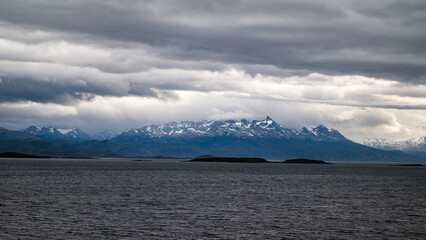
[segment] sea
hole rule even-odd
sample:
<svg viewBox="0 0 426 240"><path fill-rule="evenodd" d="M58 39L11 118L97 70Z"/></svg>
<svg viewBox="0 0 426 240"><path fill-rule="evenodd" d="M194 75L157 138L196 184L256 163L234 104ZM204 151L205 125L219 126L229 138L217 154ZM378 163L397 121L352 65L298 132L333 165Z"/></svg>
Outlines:
<svg viewBox="0 0 426 240"><path fill-rule="evenodd" d="M0 239L426 239L426 166L396 166L390 163L365 163L305 164L227 163L186 162L174 159L145 159L139 162L128 159L0 159Z"/></svg>

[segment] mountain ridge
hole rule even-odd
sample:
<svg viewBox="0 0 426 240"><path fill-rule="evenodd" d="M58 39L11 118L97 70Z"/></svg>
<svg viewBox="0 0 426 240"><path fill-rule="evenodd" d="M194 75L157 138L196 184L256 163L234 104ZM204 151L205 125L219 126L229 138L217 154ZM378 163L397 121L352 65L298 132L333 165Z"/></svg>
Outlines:
<svg viewBox="0 0 426 240"><path fill-rule="evenodd" d="M169 137L206 137L223 136L246 137L273 137L296 138L307 138L320 141L350 141L341 134L336 129L329 129L322 125L310 129L310 130L305 127L299 130L290 129L278 124L268 116L263 120L254 120L250 122L246 119L242 119L239 121L231 120L217 121L211 120L196 122L192 121L170 122L158 125L154 124L140 128L135 128L125 131L115 138L121 139L135 137L148 137L155 138L168 136Z"/></svg>
<svg viewBox="0 0 426 240"><path fill-rule="evenodd" d="M79 139L75 136L64 138L67 133L80 133L74 129L56 129L50 126L44 128L32 126L26 129L28 133L0 129L0 151L8 152L13 151L28 154L41 154L47 156L100 156L162 156L185 157L191 158L202 155L230 157L258 157L273 160L282 160L294 158L304 158L331 161L387 161L391 162L400 161L426 161L426 158L406 154L400 151L387 151L373 148L356 143L346 138L337 130L320 125L308 129L304 127L298 130L290 129L279 124L267 116L265 119L248 121L248 119L216 121L211 120L198 122L190 121L173 122L130 129L115 137L103 140L89 140Z"/></svg>
<svg viewBox="0 0 426 240"><path fill-rule="evenodd" d="M65 140L81 142L91 140L98 140L100 141L110 139L118 135L113 132L108 130L101 131L91 136L78 128L74 128L66 129L56 128L50 125L41 127L32 125L21 132L25 133L44 138L49 139Z"/></svg>
<svg viewBox="0 0 426 240"><path fill-rule="evenodd" d="M368 140L363 141L362 144L375 148L385 150L397 150L405 152L410 154L419 156L426 157L426 137L422 137L418 138L411 138L406 140L398 141L392 141L390 140L373 138Z"/></svg>
<svg viewBox="0 0 426 240"><path fill-rule="evenodd" d="M71 140L72 141L85 141L90 139L90 136L78 128L66 129L60 129L49 126L40 127L32 125L33 126L30 126L21 132L49 139Z"/></svg>
<svg viewBox="0 0 426 240"><path fill-rule="evenodd" d="M196 122L192 121L172 122L159 125L152 125L128 130L110 140L126 146L139 148L143 155L173 155L179 157L205 155L235 157L261 157L276 160L295 158L304 158L319 159L331 161L416 161L423 158L408 155L398 151L385 151L372 148L351 141L334 129L329 129L322 125L309 129L305 127L299 130L288 129L278 124L269 117L262 120L254 120L250 122L246 118L239 121L232 120L218 121L206 121Z"/></svg>

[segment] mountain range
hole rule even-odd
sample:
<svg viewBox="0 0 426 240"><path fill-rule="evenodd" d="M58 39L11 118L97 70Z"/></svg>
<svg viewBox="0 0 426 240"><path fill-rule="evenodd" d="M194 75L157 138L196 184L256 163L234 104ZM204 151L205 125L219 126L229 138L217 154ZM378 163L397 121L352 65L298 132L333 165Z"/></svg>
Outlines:
<svg viewBox="0 0 426 240"><path fill-rule="evenodd" d="M413 156L397 150L391 151L378 149L353 142L334 129L330 129L322 125L312 128L290 129L280 125L267 116L264 120L257 120L249 121L245 119L238 121L233 120L219 121L207 121L195 122L191 121L171 122L159 125L152 125L128 130L117 136L111 132L107 131L91 136L76 128L70 129L58 129L51 126L45 127L31 126L22 131L12 131L0 128L0 152L12 151L29 154L38 154L50 156L99 156L103 157L132 156L157 156L194 157L202 155L237 157L260 157L272 160L280 160L292 158L306 158L336 161L426 161L426 159L419 156Z"/></svg>
<svg viewBox="0 0 426 240"><path fill-rule="evenodd" d="M388 150L397 150L405 152L414 155L421 156L426 158L426 137L421 137L416 139L412 138L407 140L399 141L394 141L383 139L370 139L362 142L364 145L379 149Z"/></svg>
<svg viewBox="0 0 426 240"><path fill-rule="evenodd" d="M153 125L127 130L117 137L118 141L142 138L160 138L164 137L177 138L218 137L255 138L283 138L288 139L292 138L301 139L309 139L315 141L347 141L347 139L336 130L327 128L322 125L309 130L305 127L300 130L294 130L286 128L278 124L269 117L260 121L255 120L251 121L244 119L240 121L231 120L221 121L205 121L201 122L185 121L179 123L175 122L167 123L160 125Z"/></svg>
<svg viewBox="0 0 426 240"><path fill-rule="evenodd" d="M81 130L77 128L67 129L60 129L49 126L40 127L36 126L31 126L21 132L48 139L68 140L71 141L78 141L80 142L90 140L103 140L110 139L117 136L114 132L107 130L98 133L92 136L90 136Z"/></svg>

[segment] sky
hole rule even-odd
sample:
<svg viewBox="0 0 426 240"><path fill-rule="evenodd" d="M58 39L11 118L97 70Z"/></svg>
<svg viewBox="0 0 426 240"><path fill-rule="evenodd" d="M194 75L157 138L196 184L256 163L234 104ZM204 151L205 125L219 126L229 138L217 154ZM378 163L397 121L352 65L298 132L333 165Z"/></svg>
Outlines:
<svg viewBox="0 0 426 240"><path fill-rule="evenodd" d="M268 116L287 128L313 127L321 124L338 130L347 137L355 141L377 138L401 140L426 136L426 0L346 0L319 1L315 0L246 0L242 1L228 0L210 1L188 0L61 0L0 0L0 127L17 130L33 125L51 125L60 128L78 127L91 135L106 128L119 133L127 129L172 121L192 120L263 119Z"/></svg>

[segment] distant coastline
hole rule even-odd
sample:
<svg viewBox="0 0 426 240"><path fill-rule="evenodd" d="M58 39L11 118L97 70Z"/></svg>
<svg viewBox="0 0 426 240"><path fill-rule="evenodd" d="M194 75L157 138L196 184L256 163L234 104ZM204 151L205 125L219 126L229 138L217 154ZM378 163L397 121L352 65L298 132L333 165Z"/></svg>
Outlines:
<svg viewBox="0 0 426 240"><path fill-rule="evenodd" d="M281 163L286 164L335 164L322 160L317 160L305 158L288 159L284 161L270 161L266 159L262 158L242 157L217 157L209 155L202 155L195 158L185 157L161 156L136 156L132 157L120 156L114 157L112 158L125 159L131 159L131 161L140 162L149 162L155 159L168 159L183 160L183 162L200 162L237 163L272 163L277 164ZM4 152L0 154L0 158L33 159L98 159L103 157L81 156L50 156L27 154L16 152ZM415 163L406 163L400 162L400 164L392 164L388 166L407 167L421 167L425 164Z"/></svg>
<svg viewBox="0 0 426 240"><path fill-rule="evenodd" d="M3 152L5 153L0 153L0 158L51 158L48 156L42 156L27 154L20 153L14 152Z"/></svg>
<svg viewBox="0 0 426 240"><path fill-rule="evenodd" d="M269 161L263 158L238 157L217 157L205 155L186 161L187 162L215 162L238 163L270 163L303 164L328 164L327 162L320 160L315 160L303 158L295 159L291 159L284 161ZM29 154L25 154L16 152L5 152L0 154L0 158L29 158L48 159L52 158L71 159L96 159L95 157L81 156L54 157L50 156L42 156ZM153 157L149 157L137 156L133 161L151 161L147 159L164 159L168 158L173 159L181 159L183 158L167 157L159 156Z"/></svg>
<svg viewBox="0 0 426 240"><path fill-rule="evenodd" d="M283 163L290 164L332 164L327 162L326 162L322 160L316 160L304 158L299 158L297 159L289 159L283 162Z"/></svg>
<svg viewBox="0 0 426 240"><path fill-rule="evenodd" d="M54 158L73 159L96 159L95 157L83 156L66 156L60 157L44 156L28 154L26 154L15 152L3 152L5 153L0 153L0 158L36 158L47 159Z"/></svg>

